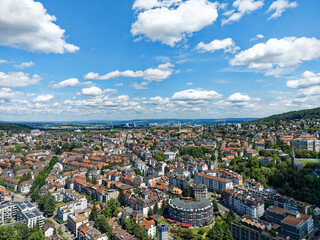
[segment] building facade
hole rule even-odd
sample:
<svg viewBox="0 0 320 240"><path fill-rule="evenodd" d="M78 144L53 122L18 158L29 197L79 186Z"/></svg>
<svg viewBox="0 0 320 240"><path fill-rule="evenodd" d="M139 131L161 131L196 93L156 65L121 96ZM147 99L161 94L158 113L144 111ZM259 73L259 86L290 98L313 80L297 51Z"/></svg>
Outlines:
<svg viewBox="0 0 320 240"><path fill-rule="evenodd" d="M176 199L171 199L169 203L169 215L170 217L178 222L184 223L196 226L200 226L210 222L213 220L213 206L210 200L206 199L203 199L198 202L180 200L179 198L174 198Z"/></svg>

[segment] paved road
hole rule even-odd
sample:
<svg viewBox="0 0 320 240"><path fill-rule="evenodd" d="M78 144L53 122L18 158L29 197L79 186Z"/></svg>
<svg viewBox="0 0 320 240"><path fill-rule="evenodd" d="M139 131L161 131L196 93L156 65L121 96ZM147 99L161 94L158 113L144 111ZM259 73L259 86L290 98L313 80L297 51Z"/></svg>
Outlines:
<svg viewBox="0 0 320 240"><path fill-rule="evenodd" d="M53 217L48 218L53 222L57 231L58 234L58 230L61 225L61 229L63 233L62 237L64 237L64 238L72 240L73 239L70 234L67 233L67 229L65 225L66 224L60 224L55 221Z"/></svg>
<svg viewBox="0 0 320 240"><path fill-rule="evenodd" d="M27 198L21 194L19 193L15 193L7 189L10 193L12 197L13 195L14 197L14 199L12 200L17 201L22 201L26 199L29 199L30 200L29 196L28 198Z"/></svg>

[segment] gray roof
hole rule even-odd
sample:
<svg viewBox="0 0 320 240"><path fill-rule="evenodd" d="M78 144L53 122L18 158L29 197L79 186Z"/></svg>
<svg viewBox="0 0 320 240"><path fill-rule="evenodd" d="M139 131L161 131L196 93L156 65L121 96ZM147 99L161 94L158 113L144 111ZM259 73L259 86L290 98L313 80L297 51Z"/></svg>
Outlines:
<svg viewBox="0 0 320 240"><path fill-rule="evenodd" d="M174 205L176 207L186 209L196 209L205 208L211 205L211 201L208 199L201 199L200 201L196 202L192 201L192 202L187 201L183 201L178 198L177 198L170 200L170 204Z"/></svg>

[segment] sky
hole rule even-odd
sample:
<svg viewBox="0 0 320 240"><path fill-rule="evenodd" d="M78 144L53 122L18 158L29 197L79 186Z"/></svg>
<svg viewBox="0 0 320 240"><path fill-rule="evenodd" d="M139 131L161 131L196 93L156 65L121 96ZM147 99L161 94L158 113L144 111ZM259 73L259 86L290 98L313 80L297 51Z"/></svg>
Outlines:
<svg viewBox="0 0 320 240"><path fill-rule="evenodd" d="M294 110L319 107L320 97L320 0L128 0L57 0L53 1L17 0L0 0L0 121L63 121L118 120L167 118L235 118L262 117Z"/></svg>

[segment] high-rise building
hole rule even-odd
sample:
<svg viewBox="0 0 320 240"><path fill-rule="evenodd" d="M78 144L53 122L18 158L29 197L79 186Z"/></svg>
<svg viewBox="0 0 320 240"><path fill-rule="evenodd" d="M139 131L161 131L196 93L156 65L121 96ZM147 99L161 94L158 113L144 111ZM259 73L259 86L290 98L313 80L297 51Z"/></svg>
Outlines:
<svg viewBox="0 0 320 240"><path fill-rule="evenodd" d="M159 223L158 226L158 233L157 240L168 240L168 228L169 230L168 224L164 223Z"/></svg>

